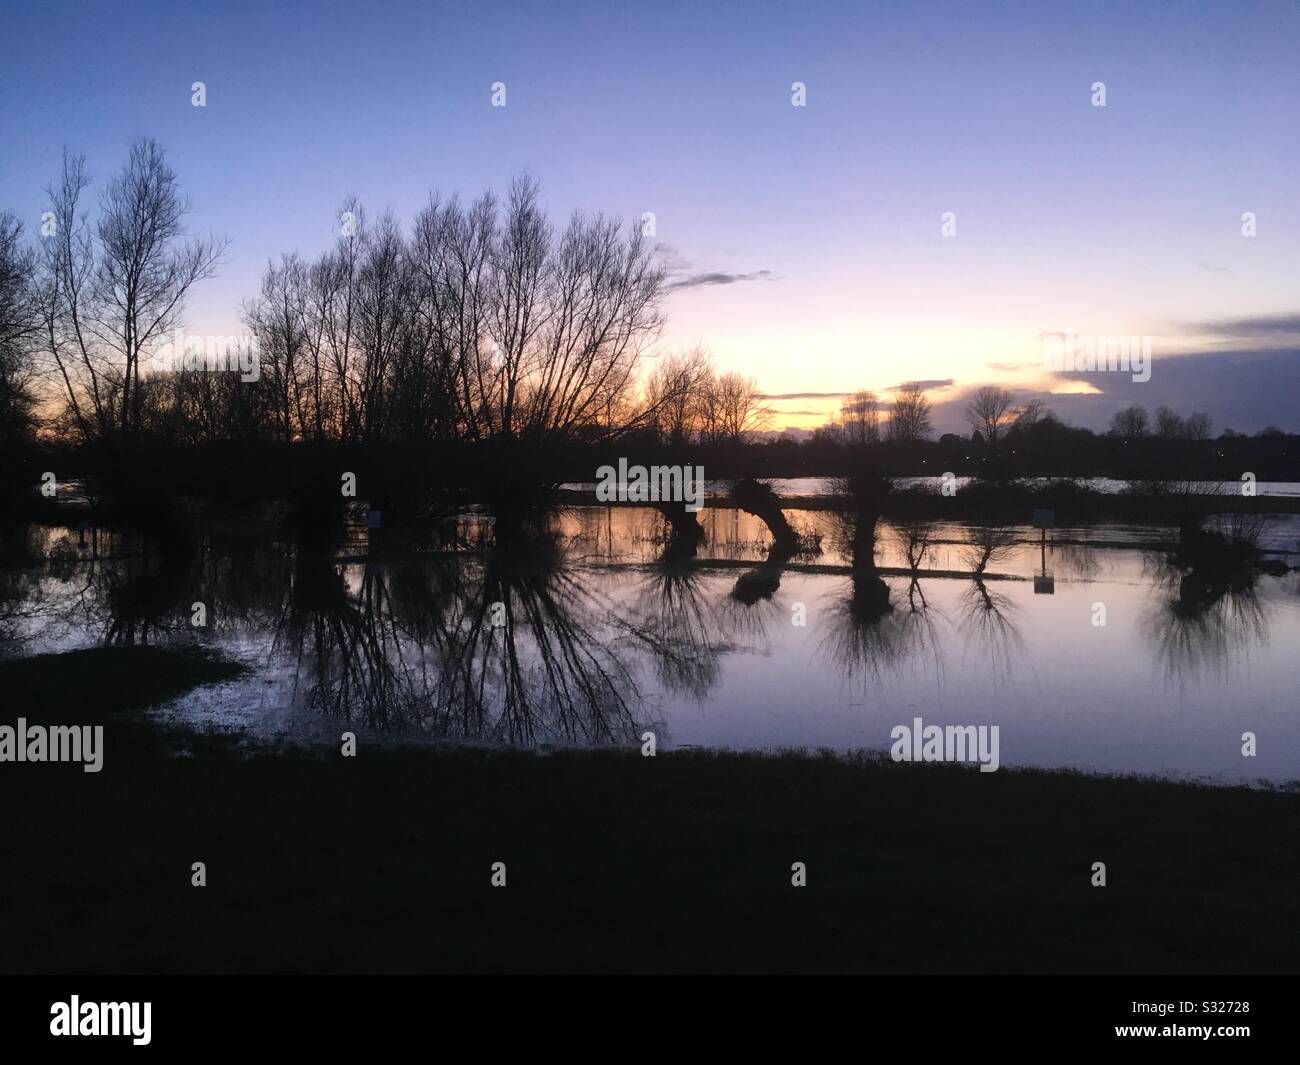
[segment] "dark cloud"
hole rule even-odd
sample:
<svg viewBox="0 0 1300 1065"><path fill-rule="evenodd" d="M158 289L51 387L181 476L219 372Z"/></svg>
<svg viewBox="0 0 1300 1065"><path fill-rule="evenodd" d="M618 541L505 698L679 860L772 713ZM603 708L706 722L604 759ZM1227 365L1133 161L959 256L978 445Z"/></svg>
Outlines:
<svg viewBox="0 0 1300 1065"><path fill-rule="evenodd" d="M881 391L888 392L896 392L903 388L914 385L920 386L926 392L943 390L953 387L956 379L948 379L931 379L912 381L906 381Z"/></svg>
<svg viewBox="0 0 1300 1065"><path fill-rule="evenodd" d="M1291 432L1300 431L1300 345L1286 349L1177 354L1154 358L1149 382L1133 382L1131 374L1119 372L1063 372L1051 375L1057 382L1083 381L1098 389L1099 393L1053 394L1049 391L1014 390L1017 404L1031 398L1041 398L1063 421L1097 431L1105 430L1115 412L1134 403L1153 411L1163 404L1184 415L1198 410L1212 417L1216 435L1225 428L1251 434L1271 424ZM969 391L965 389L933 404L933 419L936 435L946 432L970 433L964 410Z"/></svg>
<svg viewBox="0 0 1300 1065"><path fill-rule="evenodd" d="M749 273L709 272L695 274L669 284L667 288L671 290L716 285L727 285L739 282L766 280L771 279L773 273L769 270L760 270Z"/></svg>
<svg viewBox="0 0 1300 1065"><path fill-rule="evenodd" d="M1286 347L1255 347L1249 350L1185 352L1155 356L1148 382L1134 382L1129 372L1062 372L1049 375L1058 387L1072 381L1085 382L1099 391L1092 393L1053 393L1049 390L1012 389L1017 405L1033 398L1041 399L1067 423L1103 432L1116 411L1136 403L1152 411L1163 404L1184 415L1199 411L1212 417L1216 435L1227 427L1243 433L1254 433L1272 424L1291 432L1300 431L1300 342ZM970 435L964 409L975 384L958 386L953 379L917 381L931 396L935 436L948 432ZM1230 321L1214 325L1247 336L1250 330L1271 339L1292 328L1300 332L1300 314ZM854 395L850 392L764 394L764 401L792 399L837 400ZM877 390L885 406L900 386Z"/></svg>
<svg viewBox="0 0 1300 1065"><path fill-rule="evenodd" d="M1211 416L1219 429L1230 427L1239 432L1254 432L1271 424L1290 431L1300 429L1300 346L1282 349L1187 354L1154 358L1149 382L1134 382L1128 373L1061 373L1057 378L1085 380L1102 391L1102 395L1052 396L1054 406L1063 400L1088 411L1090 417L1080 422L1094 428L1105 425L1116 410L1135 403L1151 409L1164 404L1183 414L1201 410Z"/></svg>
<svg viewBox="0 0 1300 1065"><path fill-rule="evenodd" d="M1293 343L1300 338L1300 312L1279 315L1259 316L1189 323L1188 328L1196 333L1226 339L1256 340L1273 339L1285 343Z"/></svg>

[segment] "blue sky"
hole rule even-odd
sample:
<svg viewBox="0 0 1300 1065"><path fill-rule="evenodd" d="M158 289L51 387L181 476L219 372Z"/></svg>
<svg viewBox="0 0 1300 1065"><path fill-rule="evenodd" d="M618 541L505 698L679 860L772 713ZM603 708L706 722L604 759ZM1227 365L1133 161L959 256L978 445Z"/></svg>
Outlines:
<svg viewBox="0 0 1300 1065"><path fill-rule="evenodd" d="M996 380L1027 394L1079 387L1042 374L1043 334L1152 335L1156 366L1136 398L1151 405L1199 396L1193 368L1213 364L1200 407L1241 431L1276 422L1298 430L1293 391L1300 325L1262 333L1253 323L1300 312L1299 4L813 3L381 3L4 4L0 28L10 45L0 78L0 200L35 227L64 145L85 155L100 182L121 164L133 136L152 135L164 145L194 206L192 226L231 239L221 276L198 291L188 310L193 332L231 332L267 258L292 249L315 254L333 239L338 203L350 193L408 219L434 189L470 196L531 171L557 218L579 207L633 219L650 210L678 280L709 273L729 282L676 288L661 348L704 344L725 368L750 372L770 394L819 393L773 403L789 424L816 425L840 391L917 379L952 382L931 397L955 412L965 389ZM1078 423L1101 424L1132 385L1104 374L1059 404ZM1254 352L1257 377L1202 358L1162 376L1161 362L1195 351ZM490 85L507 84L507 107L490 107ZM206 82L207 107L190 106L192 82ZM807 84L807 107L791 107L792 82ZM1106 82L1107 107L1090 106L1093 82ZM1256 214L1257 236L1242 237L1240 215ZM956 214L956 236L940 236L942 213Z"/></svg>

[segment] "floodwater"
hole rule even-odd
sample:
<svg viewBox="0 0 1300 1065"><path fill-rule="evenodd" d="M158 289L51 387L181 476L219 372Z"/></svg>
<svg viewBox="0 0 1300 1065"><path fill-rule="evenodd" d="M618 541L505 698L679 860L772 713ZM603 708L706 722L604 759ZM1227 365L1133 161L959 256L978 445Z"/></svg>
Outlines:
<svg viewBox="0 0 1300 1065"><path fill-rule="evenodd" d="M0 571L0 654L26 655L113 642L209 646L249 665L248 676L188 694L158 712L191 728L237 730L255 741L334 742L348 729L368 743L635 744L651 729L662 748L887 750L896 725L998 725L1001 764L1206 777L1219 782L1300 780L1300 573L1255 576L1221 585L1189 580L1168 558L1173 531L1151 526L984 530L957 522L878 527L875 574L853 576L834 514L787 510L806 550L787 561L769 561L770 536L761 521L736 509L703 510L706 537L693 559L671 559L666 521L648 507L575 507L553 518L550 533L525 550L493 551L489 518L471 513L423 530L368 530L361 512L334 553L308 557L257 522L213 521L193 554L147 558L129 538L73 528L29 528L6 540L6 564ZM1265 522L1260 543L1293 567L1300 549L1300 518L1280 515ZM1246 731L1255 734L1256 756L1241 754ZM982 547L988 554L981 579L974 578ZM204 625L194 625L194 604L204 604Z"/></svg>
<svg viewBox="0 0 1300 1065"><path fill-rule="evenodd" d="M837 495L835 477L762 478L782 498L805 498ZM1131 491L1130 481L1098 477L1094 478L1067 478L1082 488L1107 495L1119 495ZM1258 481L1250 486L1256 496L1300 497L1300 481ZM1204 494L1233 496L1242 493L1241 482L1227 481L1222 482L1194 481L1187 485L1189 491ZM942 477L896 477L892 483L899 489L922 489L937 493L944 486ZM734 482L725 480L705 480L705 491L710 496L725 496ZM592 492L597 488L597 481L565 483L559 486L563 490ZM1033 477L1017 479L1016 483L1031 487L1045 487L1054 482L1052 478ZM974 477L953 477L952 486L959 491L976 482Z"/></svg>

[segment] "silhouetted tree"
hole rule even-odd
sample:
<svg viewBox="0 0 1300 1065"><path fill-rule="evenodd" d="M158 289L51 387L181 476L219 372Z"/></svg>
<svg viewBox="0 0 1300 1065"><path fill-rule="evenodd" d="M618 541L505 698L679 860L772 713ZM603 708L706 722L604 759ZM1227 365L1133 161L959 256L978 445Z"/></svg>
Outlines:
<svg viewBox="0 0 1300 1065"><path fill-rule="evenodd" d="M875 392L860 389L843 400L839 412L838 425L842 431L842 439L850 445L859 447L878 442L880 435L879 428L880 404Z"/></svg>
<svg viewBox="0 0 1300 1065"><path fill-rule="evenodd" d="M1183 418L1167 406L1162 405L1156 408L1154 419L1154 435L1161 438L1174 439L1181 437L1184 432L1184 422Z"/></svg>
<svg viewBox="0 0 1300 1065"><path fill-rule="evenodd" d="M1014 413L1014 427L1024 431L1028 431L1033 429L1044 420L1054 420L1056 416L1046 405L1042 399L1032 398L1023 403Z"/></svg>
<svg viewBox="0 0 1300 1065"><path fill-rule="evenodd" d="M1146 409L1139 405L1134 405L1116 412L1111 421L1110 433L1124 439L1132 439L1142 437L1147 434L1149 419Z"/></svg>
<svg viewBox="0 0 1300 1065"><path fill-rule="evenodd" d="M225 243L212 239L187 239L183 222L190 206L180 195L177 178L156 141L144 138L131 145L127 164L107 186L94 227L80 211L82 195L91 182L82 157L65 156L61 178L49 188L55 233L42 242L41 290L45 345L56 366L73 425L84 440L139 435L143 414L142 364L180 323L186 297L195 283L213 275Z"/></svg>
<svg viewBox="0 0 1300 1065"><path fill-rule="evenodd" d="M889 440L904 443L913 443L927 438L931 430L931 405L920 383L913 382L901 386L895 393L888 429Z"/></svg>
<svg viewBox="0 0 1300 1065"><path fill-rule="evenodd" d="M689 352L665 355L657 361L646 383L645 400L661 438L670 443L679 445L692 440L703 424L706 412L706 392L713 376L708 354L699 347Z"/></svg>
<svg viewBox="0 0 1300 1065"><path fill-rule="evenodd" d="M756 380L736 372L729 372L704 380L703 385L703 436L711 443L727 442L734 445L742 442L754 433L765 429L770 422L770 411L760 405L760 394Z"/></svg>
<svg viewBox="0 0 1300 1065"><path fill-rule="evenodd" d="M989 445L996 445L1004 425L1010 420L1013 397L1011 392L998 386L988 385L977 390L966 408L966 416L974 431L982 432Z"/></svg>
<svg viewBox="0 0 1300 1065"><path fill-rule="evenodd" d="M39 331L39 316L34 285L34 255L21 245L22 225L10 212L0 213L0 446L8 450L29 439L33 431L35 398L32 389L35 372L32 344Z"/></svg>

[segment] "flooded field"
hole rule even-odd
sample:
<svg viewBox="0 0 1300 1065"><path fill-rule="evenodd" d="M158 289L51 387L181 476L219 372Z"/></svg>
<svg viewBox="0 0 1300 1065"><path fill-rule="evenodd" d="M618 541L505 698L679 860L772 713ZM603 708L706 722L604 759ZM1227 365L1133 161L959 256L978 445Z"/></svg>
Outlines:
<svg viewBox="0 0 1300 1065"><path fill-rule="evenodd" d="M368 530L361 512L333 553L307 556L254 522L214 521L193 552L148 558L133 540L89 529L29 527L8 542L0 602L0 646L11 656L114 643L205 644L251 667L246 677L185 696L160 712L195 729L238 730L258 741L329 741L345 727L383 743L461 742L524 745L638 744L649 729L662 747L888 749L893 727L914 722L1000 726L1002 764L1281 782L1299 778L1300 578L1295 572L1195 591L1168 556L1172 530L1149 526L989 529L957 523L879 524L874 574L854 573L833 514L787 510L805 549L789 561L770 561L770 535L761 521L739 510L711 508L700 514L706 536L694 559L666 560L669 526L653 509L578 507L554 516L549 532L526 550L493 550L489 518L471 513L422 531ZM1266 521L1260 543L1294 566L1300 520L1287 516ZM1257 756L1242 757L1244 732L1257 736Z"/></svg>

